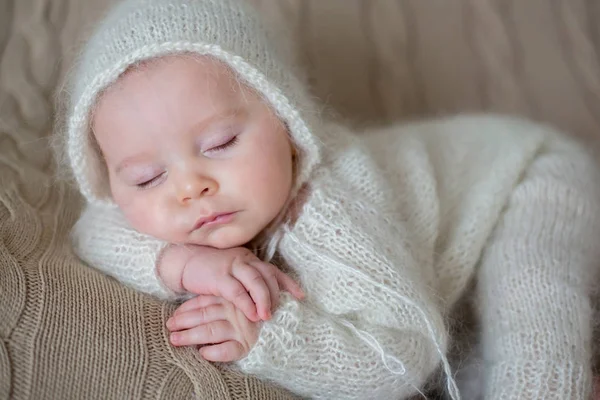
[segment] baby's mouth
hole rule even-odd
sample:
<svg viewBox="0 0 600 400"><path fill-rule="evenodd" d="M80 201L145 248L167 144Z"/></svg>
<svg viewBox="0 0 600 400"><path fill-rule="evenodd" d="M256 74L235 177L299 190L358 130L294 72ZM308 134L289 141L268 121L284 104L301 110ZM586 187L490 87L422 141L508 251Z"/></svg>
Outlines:
<svg viewBox="0 0 600 400"><path fill-rule="evenodd" d="M225 224L231 221L237 212L228 212L226 213L214 213L209 215L205 217L200 218L193 227L192 232L202 228L202 227L221 224Z"/></svg>

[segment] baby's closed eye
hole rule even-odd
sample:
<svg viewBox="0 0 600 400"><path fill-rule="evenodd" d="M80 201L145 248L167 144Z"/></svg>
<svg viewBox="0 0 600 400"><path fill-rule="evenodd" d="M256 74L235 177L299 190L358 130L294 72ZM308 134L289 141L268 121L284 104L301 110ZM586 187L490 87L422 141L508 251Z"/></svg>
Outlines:
<svg viewBox="0 0 600 400"><path fill-rule="evenodd" d="M155 186L162 182L166 177L166 171L164 171L150 178L145 177L138 180L139 183L136 183L136 186L141 189L147 189Z"/></svg>
<svg viewBox="0 0 600 400"><path fill-rule="evenodd" d="M234 146L238 141L238 136L229 136L220 141L221 144L211 145L213 146L204 151L205 152L210 152L210 153L223 151L230 147Z"/></svg>

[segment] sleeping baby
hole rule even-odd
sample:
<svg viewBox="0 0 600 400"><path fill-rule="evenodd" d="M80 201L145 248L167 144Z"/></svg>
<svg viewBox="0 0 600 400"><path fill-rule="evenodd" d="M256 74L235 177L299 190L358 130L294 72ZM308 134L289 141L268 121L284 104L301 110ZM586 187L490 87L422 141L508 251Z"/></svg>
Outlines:
<svg viewBox="0 0 600 400"><path fill-rule="evenodd" d="M278 384L299 395L317 399L404 399L426 391L441 373L448 397L461 398L448 361L448 316L459 299L473 296L481 324L480 339L483 355L483 391L485 399L586 399L592 392L590 283L596 278L600 231L599 173L595 163L582 146L549 127L514 118L488 115L461 115L414 122L358 133L326 118L290 62L291 45L283 34L270 31L243 0L124 0L109 13L86 44L71 78L65 129L61 131L65 162L87 204L72 233L75 251L84 261L135 289L166 299L185 301L167 323L174 346L198 345L202 356L209 361L232 362L243 371Z"/></svg>

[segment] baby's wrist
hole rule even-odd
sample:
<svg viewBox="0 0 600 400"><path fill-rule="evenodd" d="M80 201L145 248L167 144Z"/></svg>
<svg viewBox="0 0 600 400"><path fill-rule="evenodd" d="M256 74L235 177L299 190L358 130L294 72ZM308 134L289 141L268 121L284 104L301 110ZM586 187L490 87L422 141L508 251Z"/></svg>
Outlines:
<svg viewBox="0 0 600 400"><path fill-rule="evenodd" d="M170 244L163 249L157 260L157 276L167 288L177 293L183 293L185 290L183 283L183 273L187 265L194 254L193 250L184 245Z"/></svg>

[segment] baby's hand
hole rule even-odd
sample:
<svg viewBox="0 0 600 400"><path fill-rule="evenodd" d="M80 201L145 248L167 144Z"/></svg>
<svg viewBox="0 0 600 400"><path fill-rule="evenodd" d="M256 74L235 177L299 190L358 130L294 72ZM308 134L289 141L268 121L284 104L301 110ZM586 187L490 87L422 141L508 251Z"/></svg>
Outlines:
<svg viewBox="0 0 600 400"><path fill-rule="evenodd" d="M230 362L239 360L245 357L257 341L259 327L257 322L250 321L234 304L220 297L201 295L187 301L181 305L167 322L167 327L172 333L170 337L171 343L176 346L201 345L200 352L203 358L209 361L220 362Z"/></svg>
<svg viewBox="0 0 600 400"><path fill-rule="evenodd" d="M301 300L304 296L303 291L295 281L272 264L261 261L249 250L242 247L229 249L202 248L188 260L181 277L182 286L186 291L200 295L211 295L218 296L230 301L246 315L251 321L266 320L271 319L271 310L277 308L280 290L287 290L295 297Z"/></svg>

